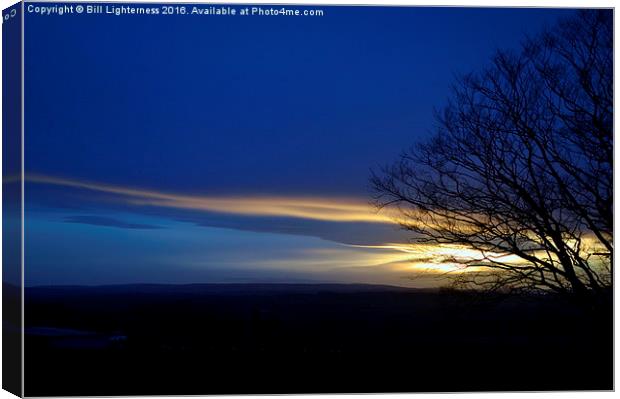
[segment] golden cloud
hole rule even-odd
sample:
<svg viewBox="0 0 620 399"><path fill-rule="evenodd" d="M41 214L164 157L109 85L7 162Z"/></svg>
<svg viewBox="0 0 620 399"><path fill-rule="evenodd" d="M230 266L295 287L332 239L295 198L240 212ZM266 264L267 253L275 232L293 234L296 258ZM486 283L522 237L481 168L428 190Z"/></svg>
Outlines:
<svg viewBox="0 0 620 399"><path fill-rule="evenodd" d="M159 191L139 189L93 182L88 182L50 176L30 174L26 176L26 181L30 182L77 188L106 193L115 194L121 197L128 203L136 205L195 210L235 215L289 217L324 221L343 222L393 223L393 219L385 212L377 213L370 204L359 199L342 197L265 196L205 196L178 194Z"/></svg>

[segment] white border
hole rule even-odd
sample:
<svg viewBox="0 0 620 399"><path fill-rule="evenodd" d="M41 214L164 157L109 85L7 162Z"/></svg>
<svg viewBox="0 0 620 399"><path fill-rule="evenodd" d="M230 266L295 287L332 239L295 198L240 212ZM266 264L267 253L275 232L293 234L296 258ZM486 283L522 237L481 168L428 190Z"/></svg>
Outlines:
<svg viewBox="0 0 620 399"><path fill-rule="evenodd" d="M421 1L403 0L374 1L368 0L299 0L295 1L277 0L235 0L219 1L207 0L199 3L212 4L285 4L308 5L350 5L373 6L464 6L487 7L555 7L570 8L615 7L615 2L608 0L566 0L562 1L554 0L526 0L516 1L512 0L500 2L496 0L453 0L441 1L425 0ZM389 399L420 398L418 399L447 398L462 396L473 397L482 396L489 399L502 398L518 399L523 398L554 398L563 397L586 399L604 397L609 397L615 393L604 392L524 392L522 393L482 393L436 394L383 394L379 396ZM358 398L367 395L293 395L300 398L338 398L345 399ZM24 265L24 193L24 183L22 179L22 251L21 258ZM24 131L25 125L24 110L24 96L22 95L22 176L24 171ZM24 12L22 3L22 94L24 93L23 65L24 59L23 43L24 35ZM176 0L161 1L135 0L132 3L190 3L190 1ZM252 396L224 396L231 399L258 399L266 396L254 395ZM617 199L619 178L615 168L614 179L614 195ZM0 7L4 9L16 3L14 0L0 0ZM68 0L63 3L80 3L107 2L104 0L92 0L88 1ZM0 399L15 398L11 394L5 391L0 391ZM618 331L616 327L618 308L614 309L614 324L616 339ZM614 94L619 86L617 77L614 73ZM0 139L0 176L2 167L2 144ZM1 29L0 32L0 74L2 69L1 54ZM614 43L618 43L618 30L614 31ZM618 123L614 114L614 128L617 132ZM618 369L614 368L615 381L618 381ZM614 156L617 160L619 152L616 146L614 150ZM185 396L167 396L167 398L185 398ZM616 52L614 60L616 66L619 57ZM24 281L24 271L22 266L22 290ZM619 354L616 346L614 350L615 358ZM161 398L161 396L153 397L143 396L139 398ZM62 1L42 0L41 2L60 2ZM614 217L614 225L618 219L617 213ZM0 263L3 250L0 245ZM22 311L22 326L24 321L24 315ZM22 356L23 352L23 333L22 335ZM3 195L0 189L0 202ZM0 226L2 216L0 207ZM108 2L126 2L113 0ZM614 285L618 281L614 277ZM0 91L3 86L0 81ZM0 382L1 378L1 364L0 366ZM25 2L37 2L31 0ZM0 230L0 242L2 237ZM2 131L0 125L0 136Z"/></svg>

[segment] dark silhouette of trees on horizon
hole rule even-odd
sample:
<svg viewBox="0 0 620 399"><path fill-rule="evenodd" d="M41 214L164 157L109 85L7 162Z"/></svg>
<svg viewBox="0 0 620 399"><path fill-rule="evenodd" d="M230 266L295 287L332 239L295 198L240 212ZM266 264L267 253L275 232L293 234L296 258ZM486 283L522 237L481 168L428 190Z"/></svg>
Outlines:
<svg viewBox="0 0 620 399"><path fill-rule="evenodd" d="M535 38L526 39L518 52L498 51L487 69L479 73L472 73L457 79L447 106L436 114L437 127L431 138L403 152L397 162L373 173L371 182L378 207L397 209L399 225L413 233L413 242L466 246L480 255L462 262L464 268L476 271L453 274L456 287L524 293L552 291L580 299L607 298L611 292L613 256L613 14L611 10L581 10Z"/></svg>

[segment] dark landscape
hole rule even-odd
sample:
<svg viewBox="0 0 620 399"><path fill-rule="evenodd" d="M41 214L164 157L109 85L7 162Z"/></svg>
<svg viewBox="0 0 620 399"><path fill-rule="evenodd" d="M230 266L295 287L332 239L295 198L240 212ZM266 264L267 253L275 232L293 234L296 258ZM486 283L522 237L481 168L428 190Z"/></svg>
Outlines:
<svg viewBox="0 0 620 399"><path fill-rule="evenodd" d="M482 299L476 295L443 290L419 290L385 286L325 284L198 284L194 285L135 285L40 287L27 288L25 296L25 376L27 396L255 393L481 391L542 390L612 390L612 312L578 309L552 296Z"/></svg>

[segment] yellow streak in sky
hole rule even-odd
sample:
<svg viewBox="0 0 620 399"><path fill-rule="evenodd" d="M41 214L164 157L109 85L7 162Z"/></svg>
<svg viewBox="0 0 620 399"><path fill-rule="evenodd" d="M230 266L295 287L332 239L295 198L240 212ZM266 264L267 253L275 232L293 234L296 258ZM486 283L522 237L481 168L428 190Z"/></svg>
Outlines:
<svg viewBox="0 0 620 399"><path fill-rule="evenodd" d="M474 249L461 245L435 244L428 244L418 243L409 245L396 243L391 243L382 245L351 245L352 247L385 250L391 263L406 264L406 270L413 271L420 271L434 273L461 273L485 270L483 266L469 266L465 267L466 262L475 261L481 259L481 253ZM500 262L517 264L525 262L516 255L493 253L485 253L488 257Z"/></svg>
<svg viewBox="0 0 620 399"><path fill-rule="evenodd" d="M237 197L227 196L208 196L173 194L159 191L147 190L47 176L30 174L26 176L26 181L30 182L77 188L114 194L124 197L127 202L136 205L141 205L196 210L220 213L253 216L266 216L289 217L325 221L344 222L394 223L393 219L384 212L380 213L375 212L370 204L357 199L340 197L250 196Z"/></svg>

